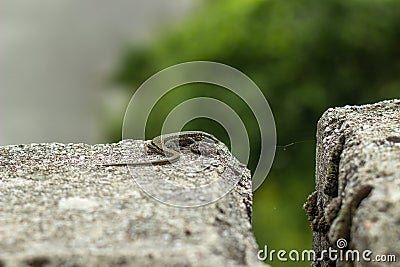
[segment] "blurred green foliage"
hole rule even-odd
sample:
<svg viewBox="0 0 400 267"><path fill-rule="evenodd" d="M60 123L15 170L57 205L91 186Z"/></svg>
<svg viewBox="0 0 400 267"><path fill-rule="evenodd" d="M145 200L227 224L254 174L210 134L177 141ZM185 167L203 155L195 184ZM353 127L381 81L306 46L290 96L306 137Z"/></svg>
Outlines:
<svg viewBox="0 0 400 267"><path fill-rule="evenodd" d="M309 249L311 245L311 232L302 206L307 196L314 188L315 150L315 134L317 120L327 108L349 104L359 104L400 97L400 0L250 0L208 0L187 19L176 27L165 32L149 43L140 47L131 47L123 54L121 64L115 76L115 81L131 88L136 88L151 75L164 68L182 62L196 60L209 60L228 64L247 74L262 90L274 113L277 130L278 144L286 144L297 141L310 140L283 149L278 147L273 167L266 181L255 193L253 217L254 231L260 247L268 244L269 249ZM237 110L243 119L249 121L248 128L252 137L252 155L249 166L253 170L258 156L258 131L250 111L241 105L236 97L223 90L214 94L205 89L201 95L212 96L234 106L239 103ZM148 126L149 138L158 134L164 117L172 107L181 101L199 94L196 90L178 91L169 94L156 106L157 112ZM201 119L192 121L187 127L211 132L224 141L228 141L226 134L220 126ZM115 129L109 133L113 141L120 138L120 132ZM303 262L289 265L310 266ZM286 264L274 262L272 266L282 266Z"/></svg>

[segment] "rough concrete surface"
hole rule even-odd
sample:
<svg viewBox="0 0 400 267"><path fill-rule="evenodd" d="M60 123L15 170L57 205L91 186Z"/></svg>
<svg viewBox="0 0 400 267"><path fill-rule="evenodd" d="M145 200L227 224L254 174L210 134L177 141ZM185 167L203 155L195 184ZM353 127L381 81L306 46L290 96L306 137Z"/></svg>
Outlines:
<svg viewBox="0 0 400 267"><path fill-rule="evenodd" d="M201 173L209 172L216 173L213 169L219 170L229 168L224 161L225 155L198 156L188 151L184 152L179 162L162 166L138 166L129 169L125 166L101 166L95 165L107 162L114 162L122 156L126 147L136 149L143 146L143 141L126 140L116 144L94 145L49 143L6 146L0 148L0 266L203 266L266 266L256 260L257 248L252 232L251 221L252 189L249 170L237 165L242 170L231 175L243 175L234 189L217 201L205 206L188 208L176 207L158 202L140 190L133 177L149 176L150 173L162 173L167 176L171 173L184 172L179 177L189 183L198 175L198 170L189 175L187 163L191 163L192 169L201 164L207 166ZM140 154L132 154L133 162L145 156Z"/></svg>
<svg viewBox="0 0 400 267"><path fill-rule="evenodd" d="M314 262L312 266L400 266L400 100L389 100L373 104L358 106L349 106L328 109L323 115L318 124L317 143L316 190L309 198L305 205L313 230L313 247L318 253L327 248L340 249L344 252L351 250L356 250L361 253L366 250L372 250L371 261L351 262L345 260L332 263L329 259ZM374 257L378 255L384 255L388 259L393 254L396 258L396 263L380 262Z"/></svg>

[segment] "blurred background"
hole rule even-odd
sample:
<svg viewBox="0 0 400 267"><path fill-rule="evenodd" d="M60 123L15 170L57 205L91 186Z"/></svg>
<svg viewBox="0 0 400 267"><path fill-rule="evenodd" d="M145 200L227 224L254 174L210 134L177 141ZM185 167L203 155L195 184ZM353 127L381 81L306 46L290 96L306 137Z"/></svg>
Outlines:
<svg viewBox="0 0 400 267"><path fill-rule="evenodd" d="M44 0L0 0L0 119L1 123L0 134L0 145L49 141L95 143L109 140L104 131L108 126L105 117L115 117L114 127L119 128L123 118L123 114L132 92L128 92L124 95L114 90L118 85L109 79L121 63L121 53L131 45L151 40L170 26L178 23L192 11L198 1L176 0L151 0L147 1L125 0L110 1L106 0L62 0L58 1Z"/></svg>
<svg viewBox="0 0 400 267"><path fill-rule="evenodd" d="M253 227L259 246L277 250L311 249L311 232L302 205L314 188L316 122L328 107L362 104L400 97L400 2L395 0L220 0L120 1L92 0L88 1L0 0L0 74L1 96L0 117L0 145L36 142L113 142L121 139L121 127L125 109L136 88L153 74L171 65L191 60L209 60L227 64L240 70L256 82L269 102L275 118L278 145L275 160L267 180L254 194ZM171 109L179 103L196 96L214 97L232 106L244 120L250 136L252 153L248 167L254 171L258 157L260 140L256 122L249 109L239 98L223 89L205 85L192 85L184 90L177 88L163 98L155 107L147 126L148 139L160 133L163 120ZM187 124L185 129L200 129L212 133L229 145L229 138L220 124L203 119L196 119ZM304 263L289 263L293 266L310 266ZM273 266L284 266L288 263L273 262Z"/></svg>

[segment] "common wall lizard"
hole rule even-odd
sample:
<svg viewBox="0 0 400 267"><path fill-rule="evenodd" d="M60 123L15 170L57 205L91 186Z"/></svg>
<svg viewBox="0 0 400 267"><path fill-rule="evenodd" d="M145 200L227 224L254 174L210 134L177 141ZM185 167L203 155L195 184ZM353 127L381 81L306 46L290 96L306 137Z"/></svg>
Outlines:
<svg viewBox="0 0 400 267"><path fill-rule="evenodd" d="M101 166L127 166L162 165L171 163L175 162L180 159L179 147L184 147L189 146L192 152L200 155L200 151L194 146L204 139L208 139L216 143L220 142L212 135L204 132L198 131L183 131L185 132L180 132L162 135L156 137L152 139L150 144L146 144L147 149L154 151L159 154L166 156L167 158L156 160L140 162L122 162L99 164Z"/></svg>

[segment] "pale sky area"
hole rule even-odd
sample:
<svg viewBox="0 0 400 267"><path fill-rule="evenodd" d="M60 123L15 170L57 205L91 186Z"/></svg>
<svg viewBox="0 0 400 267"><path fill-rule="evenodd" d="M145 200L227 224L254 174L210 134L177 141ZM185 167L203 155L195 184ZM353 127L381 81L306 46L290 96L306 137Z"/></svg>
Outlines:
<svg viewBox="0 0 400 267"><path fill-rule="evenodd" d="M0 145L47 142L79 142L90 143L105 142L101 127L101 111L104 107L124 110L126 101L120 101L121 97L109 90L107 81L123 48L129 44L146 41L170 24L178 23L194 9L199 0L148 0L144 1L130 0L88 0L84 1L72 0L0 0L0 123Z"/></svg>

